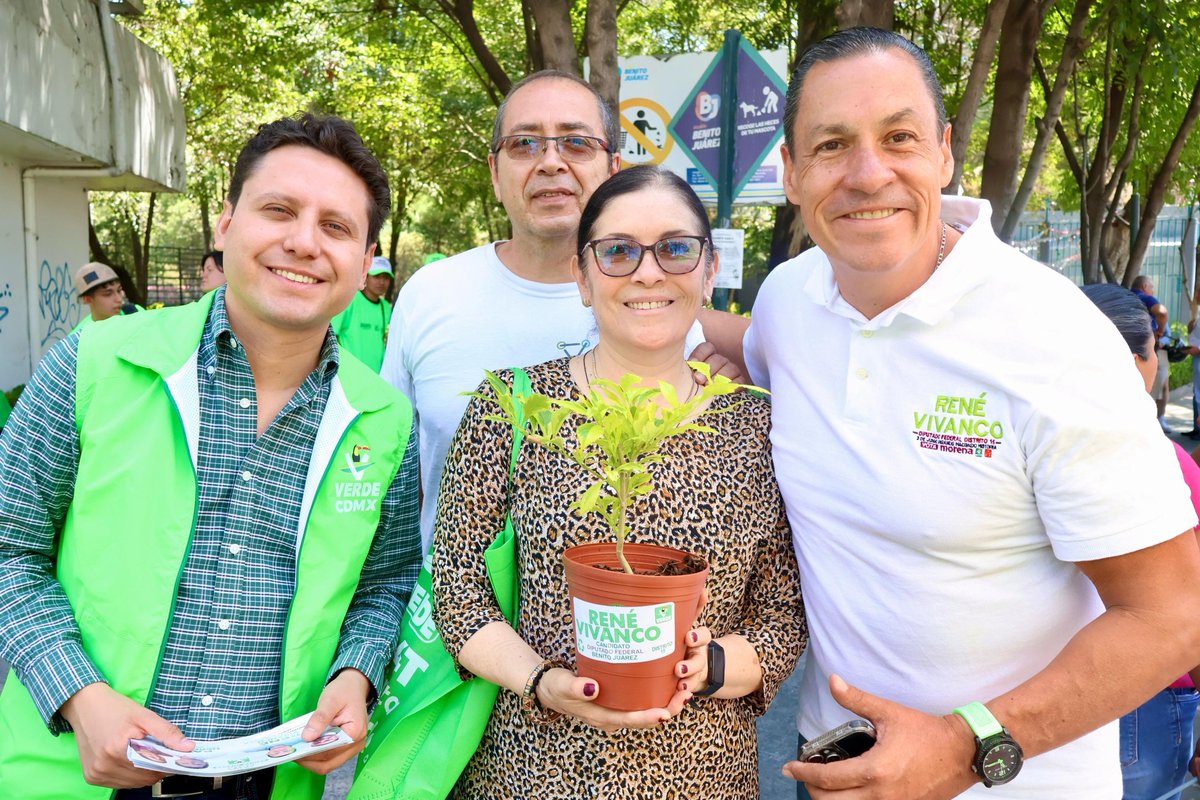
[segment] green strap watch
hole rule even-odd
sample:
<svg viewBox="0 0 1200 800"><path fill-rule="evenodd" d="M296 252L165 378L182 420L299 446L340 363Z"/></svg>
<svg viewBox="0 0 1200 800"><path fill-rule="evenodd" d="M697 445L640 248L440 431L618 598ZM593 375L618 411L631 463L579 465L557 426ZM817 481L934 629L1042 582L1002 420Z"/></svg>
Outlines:
<svg viewBox="0 0 1200 800"><path fill-rule="evenodd" d="M971 766L973 771L980 776L985 787L1005 784L1014 779L1022 767L1024 758L1021 748L983 703L973 702L954 709L954 713L962 717L974 733L976 745L976 752Z"/></svg>

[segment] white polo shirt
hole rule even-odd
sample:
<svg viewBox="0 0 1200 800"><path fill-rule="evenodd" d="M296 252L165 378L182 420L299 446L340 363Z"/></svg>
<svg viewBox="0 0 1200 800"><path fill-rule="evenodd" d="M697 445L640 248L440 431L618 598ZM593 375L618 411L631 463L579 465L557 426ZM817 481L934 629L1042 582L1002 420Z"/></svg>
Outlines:
<svg viewBox="0 0 1200 800"><path fill-rule="evenodd" d="M974 700L988 701L1042 670L1076 632L1104 610L1094 587L1072 563L1128 553L1172 538L1197 523L1186 489L1125 344L1113 326L1071 282L998 241L992 230L987 202L944 196L942 215L947 222L969 227L936 273L908 298L868 321L840 296L826 255L814 248L772 271L758 295L744 347L751 378L773 392L773 454L794 535L811 634L809 665L802 682L798 729L809 738L854 716L831 700L827 677L834 672L870 692L937 715ZM1031 759L1014 783L965 795L993 798L1121 798L1117 727L1115 722L1056 750Z"/></svg>

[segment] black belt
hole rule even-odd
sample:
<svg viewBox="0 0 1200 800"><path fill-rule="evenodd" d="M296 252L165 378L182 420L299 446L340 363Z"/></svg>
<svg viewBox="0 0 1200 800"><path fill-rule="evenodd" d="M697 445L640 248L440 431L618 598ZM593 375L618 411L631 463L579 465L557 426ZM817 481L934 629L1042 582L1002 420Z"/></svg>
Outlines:
<svg viewBox="0 0 1200 800"><path fill-rule="evenodd" d="M235 797L238 789L245 788L246 784L257 783L262 796L269 794L273 779L274 768L241 775L225 777L205 777L185 775L170 775L149 787L151 798L182 798L216 792L227 793L229 797Z"/></svg>

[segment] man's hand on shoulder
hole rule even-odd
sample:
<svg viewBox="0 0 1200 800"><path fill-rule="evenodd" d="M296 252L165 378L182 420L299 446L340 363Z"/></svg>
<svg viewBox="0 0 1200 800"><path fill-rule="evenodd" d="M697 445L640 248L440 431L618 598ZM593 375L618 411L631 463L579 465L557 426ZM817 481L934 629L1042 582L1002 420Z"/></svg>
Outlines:
<svg viewBox="0 0 1200 800"><path fill-rule="evenodd" d="M882 800L942 800L956 796L978 781L970 766L975 751L974 738L965 722L953 714L943 717L933 716L873 695L851 686L835 674L830 680L831 694L839 704L875 725L879 737L875 746L862 756L831 764L812 764L793 761L783 765L783 775L803 782L814 800L844 798L875 798Z"/></svg>
<svg viewBox="0 0 1200 800"><path fill-rule="evenodd" d="M353 744L338 747L301 759L295 762L321 776L330 773L363 749L367 730L367 701L372 689L369 679L361 672L351 667L342 670L326 685L319 698L317 707L311 716L302 734L303 741L312 741L322 735L329 725L339 726L354 740Z"/></svg>
<svg viewBox="0 0 1200 800"><path fill-rule="evenodd" d="M169 748L186 751L192 750L195 744L183 735L179 728L133 700L117 692L105 683L92 683L79 690L64 703L59 712L73 727L85 779L89 784L114 788L136 788L151 785L165 776L161 773L136 768L126 757L129 739L153 736Z"/></svg>
<svg viewBox="0 0 1200 800"><path fill-rule="evenodd" d="M726 312L709 309L701 309L698 317L706 339L687 359L707 362L713 374L720 374L737 382L746 382L748 371L745 365L742 345L742 341L749 324L748 318ZM703 382L702 376L697 376L698 382Z"/></svg>

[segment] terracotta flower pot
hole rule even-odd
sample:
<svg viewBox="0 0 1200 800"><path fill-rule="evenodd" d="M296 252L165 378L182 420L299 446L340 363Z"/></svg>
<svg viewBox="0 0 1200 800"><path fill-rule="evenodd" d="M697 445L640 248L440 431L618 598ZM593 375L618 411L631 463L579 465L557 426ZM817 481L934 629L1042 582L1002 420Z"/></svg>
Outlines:
<svg viewBox="0 0 1200 800"><path fill-rule="evenodd" d="M672 671L685 652L685 636L692 629L709 566L693 574L664 576L636 573L653 571L665 562L681 560L686 554L678 550L646 544L625 543L624 552L636 574L621 572L614 543L595 543L569 548L562 554L574 613L578 675L595 678L599 685L598 705L617 710L637 710L667 706L678 680ZM596 564L616 569L601 569Z"/></svg>

